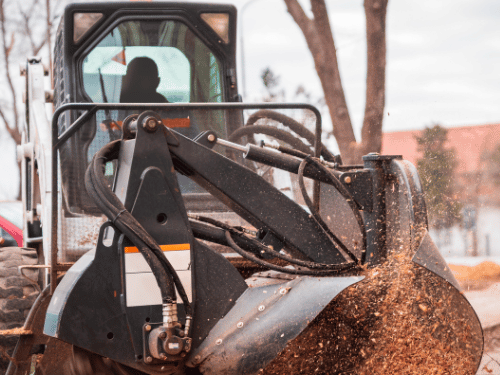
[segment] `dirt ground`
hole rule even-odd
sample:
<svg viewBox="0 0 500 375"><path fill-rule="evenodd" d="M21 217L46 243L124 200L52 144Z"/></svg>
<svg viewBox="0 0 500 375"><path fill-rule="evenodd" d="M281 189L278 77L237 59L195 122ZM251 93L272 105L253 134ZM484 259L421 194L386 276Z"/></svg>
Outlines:
<svg viewBox="0 0 500 375"><path fill-rule="evenodd" d="M489 347L486 345L482 360L477 375L500 374L500 326L497 326L496 329L485 332L485 345L489 341L497 341L496 344ZM496 337L496 339L493 338Z"/></svg>
<svg viewBox="0 0 500 375"><path fill-rule="evenodd" d="M474 266L456 265L450 264L450 268L461 285L465 296L474 308L482 324L484 333L484 354L477 375L500 374L500 265L495 263L486 261Z"/></svg>

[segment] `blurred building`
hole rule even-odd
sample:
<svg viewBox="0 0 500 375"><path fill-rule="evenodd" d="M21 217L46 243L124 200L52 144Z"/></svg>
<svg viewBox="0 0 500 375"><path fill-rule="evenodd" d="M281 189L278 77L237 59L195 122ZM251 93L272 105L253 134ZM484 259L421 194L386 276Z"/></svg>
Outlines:
<svg viewBox="0 0 500 375"><path fill-rule="evenodd" d="M461 224L451 228L431 231L432 237L445 256L481 255L500 256L500 190L500 124L483 125L448 128L447 136L448 140L446 146L454 149L457 162L453 184L456 199L462 203L464 208L462 213L463 219ZM416 137L422 136L422 130L383 133L382 154L401 155L415 165L422 156L417 150L417 142Z"/></svg>

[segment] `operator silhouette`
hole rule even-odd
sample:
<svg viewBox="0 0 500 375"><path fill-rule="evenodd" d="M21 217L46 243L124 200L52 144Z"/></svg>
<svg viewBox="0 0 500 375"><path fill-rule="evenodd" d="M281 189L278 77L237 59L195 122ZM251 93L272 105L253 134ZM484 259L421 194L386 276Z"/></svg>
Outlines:
<svg viewBox="0 0 500 375"><path fill-rule="evenodd" d="M162 95L156 91L159 84L160 80L157 64L151 58L145 57L135 57L127 66L126 74L122 79L122 86L120 98L120 103L168 103L167 99Z"/></svg>

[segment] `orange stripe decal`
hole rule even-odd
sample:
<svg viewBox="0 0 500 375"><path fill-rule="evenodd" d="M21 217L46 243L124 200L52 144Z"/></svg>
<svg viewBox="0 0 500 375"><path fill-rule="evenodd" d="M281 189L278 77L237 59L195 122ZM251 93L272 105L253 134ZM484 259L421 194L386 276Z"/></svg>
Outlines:
<svg viewBox="0 0 500 375"><path fill-rule="evenodd" d="M189 243L186 243L182 244L178 244L160 245L161 250L165 252L166 251L175 251L190 250L190 245ZM124 253L138 253L139 251L137 247L125 247L124 251L126 252Z"/></svg>
<svg viewBox="0 0 500 375"><path fill-rule="evenodd" d="M170 128L185 128L190 127L190 119L189 117L187 118L182 118L166 119L162 119L163 124L167 127Z"/></svg>
<svg viewBox="0 0 500 375"><path fill-rule="evenodd" d="M162 123L169 128L186 128L190 127L190 117L186 118L163 119L162 118ZM108 123L101 123L99 128L103 131L108 131L109 129L113 130L117 130L121 129L123 125L123 121L115 121L113 120ZM150 0L140 0L143 1L152 1Z"/></svg>

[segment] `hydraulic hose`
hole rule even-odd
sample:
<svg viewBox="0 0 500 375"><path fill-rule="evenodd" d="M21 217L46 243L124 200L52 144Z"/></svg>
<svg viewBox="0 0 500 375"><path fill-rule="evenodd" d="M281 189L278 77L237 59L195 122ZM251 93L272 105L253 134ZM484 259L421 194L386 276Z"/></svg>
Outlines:
<svg viewBox="0 0 500 375"><path fill-rule="evenodd" d="M333 233L321 217L312 203L306 191L304 180L304 169L307 164L312 164L325 173L335 188L345 199L352 211L362 234L362 252L361 263L365 262L367 242L366 230L362 216L351 194L332 172L320 162L311 157L312 151L304 142L285 131L269 125L252 125L261 118L270 118L287 126L298 135L303 137L310 141L314 138L314 135L302 125L289 117L273 111L262 110L257 112L250 117L246 126L237 130L231 134L230 141L235 141L244 136L248 136L256 134L263 134L271 136L292 146L295 150L290 150L284 146L280 151L305 159L300 166L298 173L300 189L305 201L314 219L326 233L330 238L335 246L340 249L351 258L354 262L358 262L357 258ZM323 146L322 148L326 152L324 156L326 160L334 161L335 157L328 152Z"/></svg>
<svg viewBox="0 0 500 375"><path fill-rule="evenodd" d="M294 119L279 112L271 110L266 109L262 109L254 113L249 117L245 128L255 126L254 124L259 120L265 118L273 120L278 122L287 127L299 136L305 138L311 145L315 145L315 134L309 130L303 125L299 122ZM321 155L326 161L333 162L335 161L335 158L322 143L321 145Z"/></svg>
<svg viewBox="0 0 500 375"><path fill-rule="evenodd" d="M298 138L295 137L290 133L278 128L266 125L254 125L252 126L246 126L238 129L233 132L229 137L229 141L234 142L245 136L252 136L256 134L262 134L273 137L288 144L294 148L299 150L306 154L312 154L312 149Z"/></svg>
<svg viewBox="0 0 500 375"><path fill-rule="evenodd" d="M324 221L319 213L315 210L312 202L308 196L304 182L304 170L307 164L310 163L323 172L329 177L333 185L345 199L350 207L356 219L362 235L362 246L363 256L366 252L367 240L365 226L360 212L352 196L332 172L319 162L308 156L306 156L299 166L298 177L299 175L299 186L304 200L310 211L313 218L331 238L353 261L358 262L357 257L337 238Z"/></svg>
<svg viewBox="0 0 500 375"><path fill-rule="evenodd" d="M281 253L270 248L264 245L256 239L244 235L241 231L236 228L212 218L200 216L196 216L195 220L208 223L216 227L221 228L224 232L225 241L217 240L217 242L230 247L236 252L245 258L254 262L264 267L285 273L314 276L329 276L338 274L353 269L357 266L356 262L352 262L340 264L329 264L300 260ZM289 268L276 265L261 258L256 254L267 253L297 266L309 268L309 270ZM200 231L199 226L197 231L193 231L196 236ZM205 239L211 240L207 236ZM243 247L247 248L250 250L243 249ZM195 224L193 228L198 227Z"/></svg>
<svg viewBox="0 0 500 375"><path fill-rule="evenodd" d="M359 260L330 229L314 206L307 193L304 182L304 170L307 164L312 164L318 169L324 172L335 188L345 199L352 211L362 234L362 253L361 262L365 263L367 241L365 225L358 207L352 196L333 173L320 162L312 158L312 149L304 141L284 130L268 125L254 125L259 119L266 118L279 122L294 132L299 136L304 138L312 144L314 143L314 134L292 118L274 111L261 110L249 117L246 127L235 130L228 139L233 142L245 136L251 136L255 134L264 134L291 145L293 149L282 147L281 151L304 159L299 168L298 175L301 192L313 218L330 239L333 245L349 257L354 262L342 264L349 269L358 264ZM303 262L266 248L265 251L277 257L293 264L315 269L329 269L332 265ZM332 162L338 160L322 145L322 154L325 160ZM266 262L250 252L249 256L255 257L261 262ZM228 243L237 252L246 250L237 249ZM217 224L228 232L228 226L223 227Z"/></svg>
<svg viewBox="0 0 500 375"><path fill-rule="evenodd" d="M333 269L323 270L297 269L280 266L264 260L258 257L254 254L245 250L238 246L234 240L230 231L226 231L226 239L231 248L243 257L254 262L255 263L267 268L277 271L290 274L313 276L333 276L345 271L352 270L358 265L354 262L332 265L327 265Z"/></svg>
<svg viewBox="0 0 500 375"><path fill-rule="evenodd" d="M192 317L192 308L182 284L176 272L156 242L135 218L131 214L109 187L104 175L105 163L117 159L120 149L121 141L114 141L106 145L94 155L93 159L88 168L85 177L85 183L88 193L94 200L96 204L108 218L138 249L144 257L151 269L158 283L162 296L163 303L175 303L176 299L175 288L183 301L187 316Z"/></svg>

